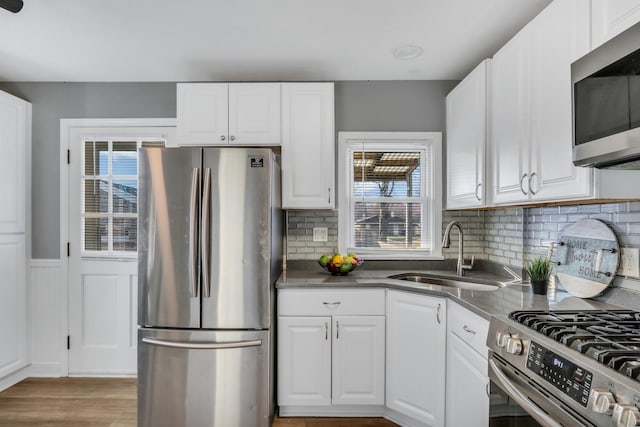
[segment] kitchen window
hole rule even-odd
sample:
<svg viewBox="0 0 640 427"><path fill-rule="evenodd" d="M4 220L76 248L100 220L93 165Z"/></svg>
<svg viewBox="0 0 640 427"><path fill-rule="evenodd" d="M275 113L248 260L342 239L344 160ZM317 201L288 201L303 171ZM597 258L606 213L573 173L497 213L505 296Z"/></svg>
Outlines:
<svg viewBox="0 0 640 427"><path fill-rule="evenodd" d="M164 146L164 141L129 140L123 141L101 138L83 141L81 188L81 211L83 256L111 256L120 257L135 256L137 252L137 217L138 161L138 148L145 146Z"/></svg>
<svg viewBox="0 0 640 427"><path fill-rule="evenodd" d="M441 133L415 132L340 132L339 138L339 250L343 253L353 252L370 259L441 259L440 239L441 235Z"/></svg>

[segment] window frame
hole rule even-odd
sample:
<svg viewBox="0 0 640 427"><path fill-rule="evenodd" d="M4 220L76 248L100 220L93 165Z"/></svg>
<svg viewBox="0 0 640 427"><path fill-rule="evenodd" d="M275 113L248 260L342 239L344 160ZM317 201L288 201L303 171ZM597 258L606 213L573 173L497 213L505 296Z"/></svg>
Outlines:
<svg viewBox="0 0 640 427"><path fill-rule="evenodd" d="M340 253L354 252L366 259L401 259L439 260L443 259L440 243L442 235L442 132L338 132L338 139L338 249ZM431 167L423 164L423 173L421 179L422 196L417 201L423 202L423 233L426 229L431 245L431 249L420 249L358 248L353 245L354 228L351 220L355 201L353 193L353 181L352 152L362 150L364 144L365 151L392 151L396 152L421 151L421 160L423 160L425 151L430 150L431 160ZM407 198L399 198L398 203L406 203Z"/></svg>

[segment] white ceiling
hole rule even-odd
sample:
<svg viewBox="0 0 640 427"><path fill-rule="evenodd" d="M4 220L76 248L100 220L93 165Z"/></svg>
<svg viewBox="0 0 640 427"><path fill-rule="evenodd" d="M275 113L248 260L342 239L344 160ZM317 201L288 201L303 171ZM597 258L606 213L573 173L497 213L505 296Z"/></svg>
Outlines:
<svg viewBox="0 0 640 427"><path fill-rule="evenodd" d="M210 81L421 80L460 79L484 58L491 55L551 1L544 0L24 0L24 8L17 15L0 9L0 81ZM407 44L422 46L424 52L418 59L397 61L392 55L393 48Z"/></svg>

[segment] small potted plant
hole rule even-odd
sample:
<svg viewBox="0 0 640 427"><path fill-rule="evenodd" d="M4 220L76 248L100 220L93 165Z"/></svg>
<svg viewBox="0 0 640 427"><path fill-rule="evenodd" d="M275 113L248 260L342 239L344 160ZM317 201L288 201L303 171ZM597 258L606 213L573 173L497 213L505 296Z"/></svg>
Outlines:
<svg viewBox="0 0 640 427"><path fill-rule="evenodd" d="M533 293L540 295L546 295L547 291L548 283L551 271L550 263L547 259L541 258L537 258L530 262L525 269L529 277Z"/></svg>

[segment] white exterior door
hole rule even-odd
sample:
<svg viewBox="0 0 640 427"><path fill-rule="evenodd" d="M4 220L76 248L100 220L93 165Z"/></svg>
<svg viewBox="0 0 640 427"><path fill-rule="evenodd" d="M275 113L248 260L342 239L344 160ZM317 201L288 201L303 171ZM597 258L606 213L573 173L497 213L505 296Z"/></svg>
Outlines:
<svg viewBox="0 0 640 427"><path fill-rule="evenodd" d="M375 405L384 405L385 363L385 316L334 316L333 323L332 399L332 404Z"/></svg>
<svg viewBox="0 0 640 427"><path fill-rule="evenodd" d="M69 132L68 198L69 270L69 375L134 375L136 371L137 341L137 149L142 145L162 145L175 129L158 127L136 128L88 128L76 127Z"/></svg>
<svg viewBox="0 0 640 427"><path fill-rule="evenodd" d="M291 405L305 405L314 406L331 404L331 317L308 317L278 317L278 405L282 406Z"/></svg>

